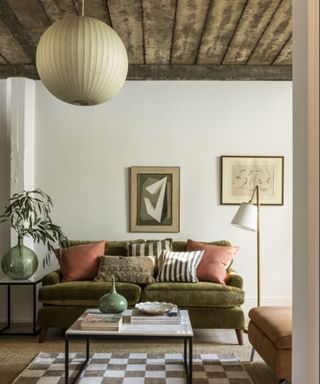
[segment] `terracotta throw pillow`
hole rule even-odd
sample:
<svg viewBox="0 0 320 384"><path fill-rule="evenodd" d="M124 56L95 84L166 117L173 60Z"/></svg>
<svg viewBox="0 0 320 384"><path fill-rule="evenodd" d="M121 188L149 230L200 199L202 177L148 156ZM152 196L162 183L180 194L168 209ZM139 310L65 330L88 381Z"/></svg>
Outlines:
<svg viewBox="0 0 320 384"><path fill-rule="evenodd" d="M223 246L211 245L199 242L188 240L187 247L187 251L203 250L205 251L199 265L197 269L197 276L200 281L208 281L223 284L225 284L226 272L239 248L235 246Z"/></svg>
<svg viewBox="0 0 320 384"><path fill-rule="evenodd" d="M97 275L94 280L97 281L111 281L113 276L117 282L121 282L141 284L149 284L155 282L154 276L155 256L149 256L141 257L139 256L104 256L100 258L100 266Z"/></svg>
<svg viewBox="0 0 320 384"><path fill-rule="evenodd" d="M80 280L92 280L96 276L99 265L99 258L104 254L105 246L106 241L98 241L100 242L86 244L75 246L65 249L60 249L60 256L59 260L62 272L62 282L66 282Z"/></svg>

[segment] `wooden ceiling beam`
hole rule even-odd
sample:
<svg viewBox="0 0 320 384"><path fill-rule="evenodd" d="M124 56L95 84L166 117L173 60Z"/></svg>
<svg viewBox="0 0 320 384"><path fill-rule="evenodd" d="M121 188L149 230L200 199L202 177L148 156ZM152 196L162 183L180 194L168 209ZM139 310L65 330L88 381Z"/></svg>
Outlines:
<svg viewBox="0 0 320 384"><path fill-rule="evenodd" d="M127 79L130 80L292 80L292 66L278 66L274 65L270 66L236 65L177 65L172 64L170 65L130 65Z"/></svg>
<svg viewBox="0 0 320 384"><path fill-rule="evenodd" d="M275 14L256 47L247 64L257 64L268 65L272 64L275 59L279 54L290 38L292 34L292 7L291 0L282 0Z"/></svg>
<svg viewBox="0 0 320 384"><path fill-rule="evenodd" d="M0 79L5 79L11 77L23 77L33 79L39 79L39 78L35 65L31 64L8 64L6 65L0 65Z"/></svg>
<svg viewBox="0 0 320 384"><path fill-rule="evenodd" d="M18 62L29 63L33 62L31 60L23 50L10 31L0 19L0 53L2 57L5 61L4 62L1 60L0 62L4 63L16 63Z"/></svg>
<svg viewBox="0 0 320 384"><path fill-rule="evenodd" d="M181 0L177 2L176 20L173 41L171 60L171 64L195 64L203 31L205 27L208 10L210 4L210 0L204 0L200 2L194 2L186 0Z"/></svg>
<svg viewBox="0 0 320 384"><path fill-rule="evenodd" d="M52 23L59 19L64 17L68 17L73 15L77 15L77 11L74 3L73 0L39 0L46 14Z"/></svg>
<svg viewBox="0 0 320 384"><path fill-rule="evenodd" d="M129 70L127 80L236 80L292 80L292 65L274 65L270 66L250 65L173 65L129 65ZM0 78L17 77L25 77L33 79L39 79L37 71L34 65L0 65Z"/></svg>
<svg viewBox="0 0 320 384"><path fill-rule="evenodd" d="M81 14L82 4L80 0L39 0L45 12L52 23L59 19L70 16L77 15ZM106 0L90 0L90 2L85 2L85 6L84 10L85 16L90 16L99 19L109 25L111 24L107 5Z"/></svg>
<svg viewBox="0 0 320 384"><path fill-rule="evenodd" d="M27 56L29 61L33 61L35 56L36 48L35 44L30 38L28 34L25 29L21 26L11 8L8 4L6 0L0 0L0 19L10 32L14 38L21 47Z"/></svg>
<svg viewBox="0 0 320 384"><path fill-rule="evenodd" d="M104 22L109 25L111 25L110 17L107 4L107 0L91 0L89 1L85 1L84 6L84 12L85 16L95 17L96 18ZM82 4L82 0L74 0L77 11L80 16L81 14Z"/></svg>
<svg viewBox="0 0 320 384"><path fill-rule="evenodd" d="M272 64L279 65L290 65L292 62L292 35L279 54L275 59Z"/></svg>
<svg viewBox="0 0 320 384"><path fill-rule="evenodd" d="M203 34L196 63L198 64L221 64L227 48L231 40L240 18L247 1L248 0L213 0L210 8L208 12L206 27Z"/></svg>
<svg viewBox="0 0 320 384"><path fill-rule="evenodd" d="M108 6L113 28L120 36L127 50L129 62L135 64L144 64L144 58L143 36L142 19L142 7L141 0L108 0Z"/></svg>
<svg viewBox="0 0 320 384"><path fill-rule="evenodd" d="M8 62L1 54L0 52L0 64L7 64Z"/></svg>
<svg viewBox="0 0 320 384"><path fill-rule="evenodd" d="M144 36L145 58L146 64L169 64L170 62L172 43L175 22L176 4L177 0L142 0L143 8L143 24Z"/></svg>
<svg viewBox="0 0 320 384"><path fill-rule="evenodd" d="M28 0L26 5L26 1L16 0L7 0L7 2L14 13L20 25L24 28L25 32L29 35L33 43L37 44L41 36L45 30L49 27L51 23L43 9L39 0Z"/></svg>
<svg viewBox="0 0 320 384"><path fill-rule="evenodd" d="M225 64L237 64L242 65L246 64L254 49L271 20L281 0L248 0L233 37L228 47L222 63Z"/></svg>

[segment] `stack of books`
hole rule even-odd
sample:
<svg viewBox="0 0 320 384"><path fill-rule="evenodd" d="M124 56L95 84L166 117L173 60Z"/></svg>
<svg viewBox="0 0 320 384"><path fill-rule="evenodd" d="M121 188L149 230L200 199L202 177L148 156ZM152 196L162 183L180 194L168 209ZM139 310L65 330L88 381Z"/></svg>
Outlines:
<svg viewBox="0 0 320 384"><path fill-rule="evenodd" d="M168 312L161 314L154 315L148 314L143 313L143 312L136 308L132 310L132 314L130 320L131 324L164 324L168 325L175 324L180 324L181 322L181 317L179 309L177 308L169 312Z"/></svg>
<svg viewBox="0 0 320 384"><path fill-rule="evenodd" d="M86 313L83 318L80 324L81 329L85 330L106 331L119 331L121 327L122 323L122 316L119 314L108 314L90 313Z"/></svg>

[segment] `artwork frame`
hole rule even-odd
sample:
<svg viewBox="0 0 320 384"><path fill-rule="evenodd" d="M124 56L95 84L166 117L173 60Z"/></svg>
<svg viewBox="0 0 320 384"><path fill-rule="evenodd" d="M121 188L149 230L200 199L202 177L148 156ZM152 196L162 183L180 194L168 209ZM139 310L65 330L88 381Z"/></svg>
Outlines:
<svg viewBox="0 0 320 384"><path fill-rule="evenodd" d="M134 166L130 168L130 221L129 228L130 232L174 232L176 233L180 231L180 167L142 166Z"/></svg>
<svg viewBox="0 0 320 384"><path fill-rule="evenodd" d="M239 156L221 155L220 200L220 205L240 205L241 203L249 201L256 185L259 185L260 201L261 205L284 205L284 156Z"/></svg>

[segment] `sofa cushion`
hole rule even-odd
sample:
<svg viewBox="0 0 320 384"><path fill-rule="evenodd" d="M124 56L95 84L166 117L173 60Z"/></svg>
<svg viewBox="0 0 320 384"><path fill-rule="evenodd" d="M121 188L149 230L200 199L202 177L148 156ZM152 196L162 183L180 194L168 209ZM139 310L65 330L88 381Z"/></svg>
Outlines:
<svg viewBox="0 0 320 384"><path fill-rule="evenodd" d="M165 250L172 251L172 241L171 237L163 240L148 240L142 243L136 242L128 242L128 256L156 256L156 257L160 256L163 251Z"/></svg>
<svg viewBox="0 0 320 384"><path fill-rule="evenodd" d="M112 277L118 282L123 282L141 284L147 284L155 282L154 276L155 256L144 256L146 257L134 256L129 257L123 256L102 256L100 259L100 263L98 273L94 280L97 281L112 281Z"/></svg>
<svg viewBox="0 0 320 384"><path fill-rule="evenodd" d="M104 249L104 254L120 256L126 256L128 253L128 242L127 240L125 241L106 241L105 250ZM92 243L95 241L83 240L68 240L68 247L71 247L79 245ZM142 239L138 239L136 240L132 240L132 242L138 243L142 243L145 241Z"/></svg>
<svg viewBox="0 0 320 384"><path fill-rule="evenodd" d="M203 256L197 269L197 276L200 281L207 281L224 284L227 273L227 270L231 264L234 256L239 248L234 246L220 246L198 242L189 239L187 243L187 250L190 251L200 250L204 250Z"/></svg>
<svg viewBox="0 0 320 384"><path fill-rule="evenodd" d="M172 250L176 252L183 252L187 250L187 241L174 241L172 244ZM203 242L201 243L208 244L209 244L221 246L231 246L231 244L229 241L223 240L217 240L219 241L207 242Z"/></svg>
<svg viewBox="0 0 320 384"><path fill-rule="evenodd" d="M198 282L196 274L196 270L198 266L203 255L204 251L185 252L176 252L164 251L159 259L160 261L158 265L159 267L159 272L156 281L161 282L185 282L194 283Z"/></svg>
<svg viewBox="0 0 320 384"><path fill-rule="evenodd" d="M244 292L238 288L214 283L208 282L200 282L192 284L187 283L160 282L148 285L142 290L142 301L160 301L170 302L176 304L181 308L188 307L231 307L238 306L244 303Z"/></svg>
<svg viewBox="0 0 320 384"><path fill-rule="evenodd" d="M60 258L59 260L62 272L62 282L65 282L81 280L89 280L93 279L96 275L98 270L99 264L99 258L103 254L105 247L105 240L94 243L86 244L79 245L72 247L60 250Z"/></svg>
<svg viewBox="0 0 320 384"><path fill-rule="evenodd" d="M76 282L71 282L63 283L42 287L39 291L39 301L44 304L66 306L80 306L97 307L99 298L111 290L111 282L78 281ZM116 283L116 291L126 298L130 307L140 301L141 293L141 289L139 285L128 283L120 283Z"/></svg>
<svg viewBox="0 0 320 384"><path fill-rule="evenodd" d="M127 256L128 254L128 244L133 242L136 243L144 243L144 240L142 239L136 239L138 240L126 241L110 241L108 242L108 246L105 253L106 255L121 256Z"/></svg>

